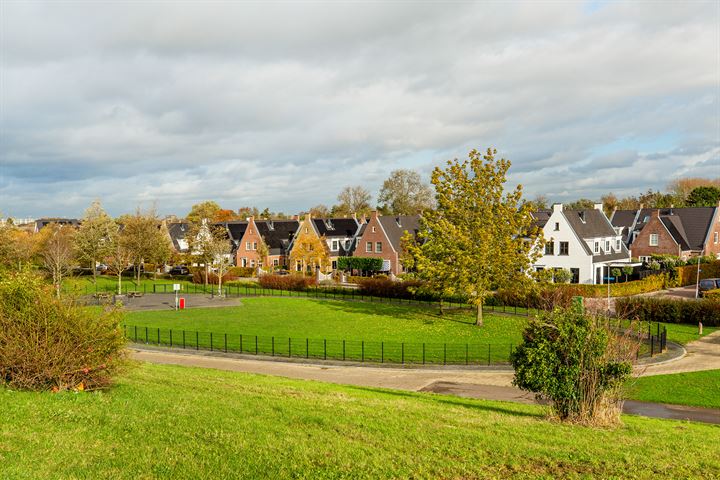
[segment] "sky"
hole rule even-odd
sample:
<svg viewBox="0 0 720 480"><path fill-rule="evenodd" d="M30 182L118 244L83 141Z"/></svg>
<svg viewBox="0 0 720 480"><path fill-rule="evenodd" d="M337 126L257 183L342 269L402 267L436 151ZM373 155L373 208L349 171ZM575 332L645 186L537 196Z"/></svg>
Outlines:
<svg viewBox="0 0 720 480"><path fill-rule="evenodd" d="M569 201L582 197L596 199L611 191L618 196L665 188L670 180L690 176L720 176L720 1L609 2L595 1L511 2L138 2L0 1L0 215L23 217L79 216L95 198L113 215L154 206L160 214L185 215L192 204L211 199L231 210L250 205L293 214L321 203L332 205L343 186L363 185L375 195L392 170L411 167L428 179L433 168L452 158L464 158L471 149L497 148L499 155L512 161L507 187L522 183L526 197L543 194L553 201Z"/></svg>

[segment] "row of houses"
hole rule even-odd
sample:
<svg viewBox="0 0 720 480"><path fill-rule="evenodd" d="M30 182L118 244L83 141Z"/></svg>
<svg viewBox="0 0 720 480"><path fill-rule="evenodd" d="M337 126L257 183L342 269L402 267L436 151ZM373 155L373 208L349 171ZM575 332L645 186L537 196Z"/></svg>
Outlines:
<svg viewBox="0 0 720 480"><path fill-rule="evenodd" d="M244 221L233 221L220 224L226 228L229 240L232 244L232 256L236 266L255 268L281 267L296 271L312 271L319 269L324 272L336 269L338 258L349 256L373 257L383 259L382 271L396 275L403 272L401 261L401 239L406 231L417 234L419 227L419 216L382 216L373 211L369 218L315 218L308 214L301 218L297 216L289 220L258 219L251 217ZM168 224L168 232L177 252L187 252L189 247L187 236L190 225L180 222Z"/></svg>
<svg viewBox="0 0 720 480"><path fill-rule="evenodd" d="M606 282L613 268L638 265L649 260L652 255L673 255L686 259L702 255L712 255L720 259L720 202L716 207L616 210L609 217L604 214L601 203L591 209L577 210L565 209L562 204L556 204L550 209L532 213L536 223L542 230L546 245L542 254L533 265L534 270L566 269L572 272L572 283L601 284ZM383 271L397 275L403 272L401 239L406 232L418 234L420 216L382 216L374 211L369 218L315 218L310 215L284 220L258 219L251 217L244 221L235 221L218 224L226 229L231 246L233 263L237 266L255 268L284 268L295 271L334 270L340 257L355 256L379 258L383 260ZM189 224L183 222L165 221L163 225L175 250L180 253L188 253ZM80 223L74 219L39 219L33 225L36 232L50 223L59 223L77 227Z"/></svg>

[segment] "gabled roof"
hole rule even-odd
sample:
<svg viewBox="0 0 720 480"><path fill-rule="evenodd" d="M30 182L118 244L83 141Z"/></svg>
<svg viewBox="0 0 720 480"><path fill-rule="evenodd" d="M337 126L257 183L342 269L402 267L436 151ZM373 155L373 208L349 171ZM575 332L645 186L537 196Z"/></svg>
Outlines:
<svg viewBox="0 0 720 480"><path fill-rule="evenodd" d="M54 223L60 225L67 225L75 227L79 227L81 223L78 219L70 218L42 218L35 221L35 226L36 232L48 225Z"/></svg>
<svg viewBox="0 0 720 480"><path fill-rule="evenodd" d="M300 224L297 220L254 220L258 231L264 240L268 248L270 255L283 255L287 253L287 250Z"/></svg>
<svg viewBox="0 0 720 480"><path fill-rule="evenodd" d="M683 250L702 250L717 207L687 207L685 208L664 208L660 209L646 208L635 210L620 210L615 212L612 221L614 226L628 226L629 230L639 232L648 222L654 211L658 211L660 220ZM631 216L633 221L629 222Z"/></svg>
<svg viewBox="0 0 720 480"><path fill-rule="evenodd" d="M380 216L378 219L394 249L399 252L402 249L400 248L401 240L405 231L412 233L416 233L420 230L419 215L411 215L409 216Z"/></svg>
<svg viewBox="0 0 720 480"><path fill-rule="evenodd" d="M586 209L584 210L563 210L562 212L571 227L581 239L586 240L601 237L616 237L615 231L603 212L597 209Z"/></svg>
<svg viewBox="0 0 720 480"><path fill-rule="evenodd" d="M247 228L248 222L246 221L232 221L225 224L228 230L231 240L235 243L239 242L242 238Z"/></svg>
<svg viewBox="0 0 720 480"><path fill-rule="evenodd" d="M187 249L180 246L180 240L185 240L189 229L189 224L185 222L174 222L172 223L167 223L167 230L173 245L176 251L181 251Z"/></svg>
<svg viewBox="0 0 720 480"><path fill-rule="evenodd" d="M325 236L326 238L339 237L349 237L351 238L355 236L360 226L359 222L353 218L329 218L325 219L321 218L312 218L316 230L320 236Z"/></svg>
<svg viewBox="0 0 720 480"><path fill-rule="evenodd" d="M632 239L630 234L632 231L635 223L637 211L633 210L615 210L610 218L611 224L615 227L622 228L621 233L623 242L627 245Z"/></svg>
<svg viewBox="0 0 720 480"><path fill-rule="evenodd" d="M552 210L540 210L535 212L531 212L531 215L534 220L537 227L542 228L544 227L552 214Z"/></svg>

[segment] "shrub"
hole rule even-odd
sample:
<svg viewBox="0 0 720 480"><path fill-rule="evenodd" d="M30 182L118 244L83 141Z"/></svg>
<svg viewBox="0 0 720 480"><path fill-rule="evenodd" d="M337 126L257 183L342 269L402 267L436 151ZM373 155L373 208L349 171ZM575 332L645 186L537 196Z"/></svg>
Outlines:
<svg viewBox="0 0 720 480"><path fill-rule="evenodd" d="M697 259L691 259L686 266L678 267L674 270L673 280L675 285L680 286L685 286L695 284L697 277ZM708 261L706 257L701 257L701 264L700 279L720 277L720 261Z"/></svg>
<svg viewBox="0 0 720 480"><path fill-rule="evenodd" d="M720 301L720 289L713 289L715 290L711 290L704 292L704 298L706 298Z"/></svg>
<svg viewBox="0 0 720 480"><path fill-rule="evenodd" d="M364 295L391 298L420 299L430 299L426 296L420 295L416 295L415 292L422 287L423 283L416 280L402 281L393 281L388 279L372 278L359 278L358 283L360 293Z"/></svg>
<svg viewBox="0 0 720 480"><path fill-rule="evenodd" d="M253 277L255 274L255 269L251 267L232 267L227 270L227 274L234 277L244 278Z"/></svg>
<svg viewBox="0 0 720 480"><path fill-rule="evenodd" d="M258 280L259 284L264 288L282 290L290 290L301 291L315 284L315 277L306 277L302 275L261 275Z"/></svg>
<svg viewBox="0 0 720 480"><path fill-rule="evenodd" d="M523 334L523 341L513 353L511 359L515 372L513 384L524 390L533 392L543 399L550 400L551 411L559 420L591 424L614 424L620 421L620 391L624 382L632 372L631 364L627 359L632 353L614 349L611 343L615 337L596 319L583 313L581 309L571 308L542 313L536 318L532 319Z"/></svg>
<svg viewBox="0 0 720 480"><path fill-rule="evenodd" d="M200 270L195 270L192 274L192 282L198 284L205 284L205 273L204 269ZM218 276L215 272L210 272L208 276L208 284L217 285L218 283ZM236 280L238 277L230 274L229 272L225 272L222 277L223 284L229 281Z"/></svg>
<svg viewBox="0 0 720 480"><path fill-rule="evenodd" d="M633 281L622 283L610 283L610 295L613 297L619 297L639 294L662 290L668 286L668 278L666 274L659 274L655 275L651 275L641 280ZM566 289L574 295L594 298L607 296L608 290L607 284L594 285L580 284L571 284L567 285L559 285L555 287Z"/></svg>
<svg viewBox="0 0 720 480"><path fill-rule="evenodd" d="M369 272L378 271L382 268L383 262L382 258L364 257L338 257L337 266L339 270L349 271L350 270L355 270Z"/></svg>
<svg viewBox="0 0 720 480"><path fill-rule="evenodd" d="M28 273L19 273L0 280L0 381L14 388L37 390L92 389L102 388L110 383L112 377L123 364L125 339L120 326L122 315L118 309L99 311L87 309L67 299L57 299L42 281Z"/></svg>
<svg viewBox="0 0 720 480"><path fill-rule="evenodd" d="M622 317L651 322L660 322L684 324L696 324L700 322L708 326L720 326L720 301L711 298L695 300L677 300L666 298L642 297L629 297L616 300L616 312Z"/></svg>

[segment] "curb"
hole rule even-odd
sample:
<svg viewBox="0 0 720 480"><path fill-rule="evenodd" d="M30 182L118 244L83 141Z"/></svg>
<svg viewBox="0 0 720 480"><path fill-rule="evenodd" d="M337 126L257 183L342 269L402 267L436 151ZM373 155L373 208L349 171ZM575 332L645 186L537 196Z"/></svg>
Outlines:
<svg viewBox="0 0 720 480"><path fill-rule="evenodd" d="M132 351L156 353L169 353L181 355L212 358L242 360L253 360L263 362L285 363L303 366L326 367L347 367L392 369L399 370L481 371L489 373L511 373L515 371L508 365L474 365L410 364L364 362L296 358L262 355L251 355L228 352L217 351L177 349L166 348L149 345L130 343L127 349Z"/></svg>
<svg viewBox="0 0 720 480"><path fill-rule="evenodd" d="M671 344L681 351L680 354L670 358L662 360L640 364L634 366L633 370L642 369L650 367L659 366L671 363L678 361L687 356L687 349L683 345L673 342L669 341L666 343Z"/></svg>

